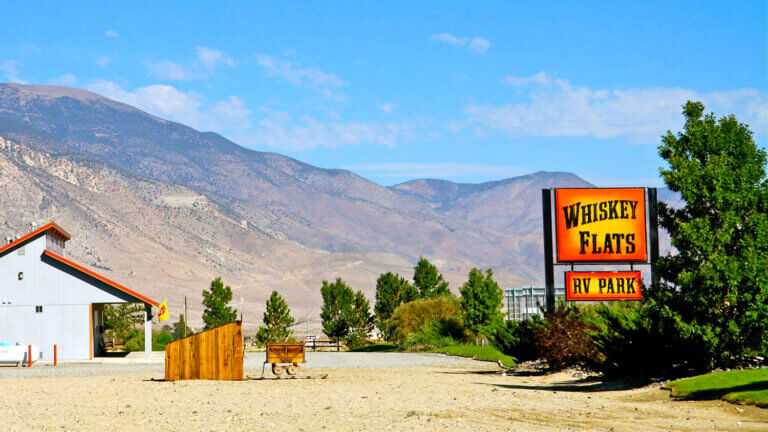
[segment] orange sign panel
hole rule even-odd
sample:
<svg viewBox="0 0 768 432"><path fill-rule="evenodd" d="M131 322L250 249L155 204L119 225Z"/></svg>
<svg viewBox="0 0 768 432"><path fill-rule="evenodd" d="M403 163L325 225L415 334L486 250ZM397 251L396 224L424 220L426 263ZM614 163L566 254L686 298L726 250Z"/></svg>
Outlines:
<svg viewBox="0 0 768 432"><path fill-rule="evenodd" d="M625 272L565 272L565 284L566 300L571 301L616 300L640 300L642 296L642 288L641 271L629 271Z"/></svg>
<svg viewBox="0 0 768 432"><path fill-rule="evenodd" d="M557 262L636 262L647 261L646 222L646 201L644 188L592 188L588 189L555 189L555 200Z"/></svg>

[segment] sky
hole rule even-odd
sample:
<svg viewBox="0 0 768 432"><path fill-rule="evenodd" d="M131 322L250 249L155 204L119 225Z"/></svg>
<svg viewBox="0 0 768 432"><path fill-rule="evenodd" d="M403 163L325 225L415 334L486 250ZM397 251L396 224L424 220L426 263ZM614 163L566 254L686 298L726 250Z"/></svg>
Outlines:
<svg viewBox="0 0 768 432"><path fill-rule="evenodd" d="M682 126L681 105L688 99L699 100L718 116L732 114L752 128L758 145L765 146L768 133L768 12L765 0L736 2L525 2L317 2L100 2L18 2L4 5L0 36L0 81L62 85L87 89L203 131L215 131L247 148L280 153L320 167L348 169L386 186L416 178L435 178L475 183L541 171L570 171L600 186L660 186L658 146L665 131L678 132Z"/></svg>

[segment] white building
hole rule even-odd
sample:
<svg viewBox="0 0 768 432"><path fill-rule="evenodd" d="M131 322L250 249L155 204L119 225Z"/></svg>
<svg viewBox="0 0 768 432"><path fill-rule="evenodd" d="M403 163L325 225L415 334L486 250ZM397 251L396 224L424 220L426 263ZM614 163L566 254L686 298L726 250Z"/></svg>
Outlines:
<svg viewBox="0 0 768 432"><path fill-rule="evenodd" d="M90 359L103 352L103 312L105 304L128 303L140 303L145 305L145 356L151 351L151 329L152 307L159 305L155 301L75 263L65 257L65 245L71 235L52 222L0 247L0 342L24 345L34 345L39 347L45 360L53 360L53 345L57 346L58 359Z"/></svg>

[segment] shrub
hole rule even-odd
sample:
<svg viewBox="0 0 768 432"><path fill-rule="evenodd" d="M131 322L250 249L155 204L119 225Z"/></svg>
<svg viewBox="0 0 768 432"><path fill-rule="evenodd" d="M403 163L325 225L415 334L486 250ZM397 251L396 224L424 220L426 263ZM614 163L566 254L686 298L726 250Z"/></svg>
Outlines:
<svg viewBox="0 0 768 432"><path fill-rule="evenodd" d="M144 332L137 329L132 329L125 339L124 350L129 352L138 351L144 351ZM153 332L153 336L152 351L163 351L166 344L174 340L173 336L170 332L164 331Z"/></svg>
<svg viewBox="0 0 768 432"><path fill-rule="evenodd" d="M452 332L459 327L464 335L464 328L460 313L460 308L458 300L451 296L440 296L435 298L419 300L400 305L395 311L387 324L397 345L401 347L406 345L409 335L422 330L427 334L434 331L425 327L425 325L437 322L438 329Z"/></svg>
<svg viewBox="0 0 768 432"><path fill-rule="evenodd" d="M537 330L535 335L536 349L540 357L546 360L548 365L552 369L561 369L573 366L586 366L600 361L600 354L593 343L589 332L595 330L594 326L586 322L578 308L562 305L553 313L545 314L545 324Z"/></svg>
<svg viewBox="0 0 768 432"><path fill-rule="evenodd" d="M458 345L467 341L467 333L465 329L457 319L449 318L450 319L431 320L422 325L416 332L409 334L405 342L401 348L411 351L424 351L433 350L440 347L452 345Z"/></svg>
<svg viewBox="0 0 768 432"><path fill-rule="evenodd" d="M495 325L489 333L488 338L489 342L500 351L507 355L513 356L520 361L534 360L538 358L536 346L535 335L544 325L544 320L535 315L532 319L521 321L508 321Z"/></svg>

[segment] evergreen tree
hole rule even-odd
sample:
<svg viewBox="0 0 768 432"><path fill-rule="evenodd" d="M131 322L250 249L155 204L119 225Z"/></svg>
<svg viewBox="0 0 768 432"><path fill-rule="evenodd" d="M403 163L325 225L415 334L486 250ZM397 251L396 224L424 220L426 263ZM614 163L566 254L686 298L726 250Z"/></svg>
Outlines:
<svg viewBox="0 0 768 432"><path fill-rule="evenodd" d="M180 314L179 319L173 326L171 333L175 341L189 335L195 334L191 330L187 325L186 320L184 314Z"/></svg>
<svg viewBox="0 0 768 432"><path fill-rule="evenodd" d="M374 317L371 313L369 302L362 291L357 291L354 296L349 322L350 334L348 335L347 344L350 348L357 348L366 344L368 336L374 326Z"/></svg>
<svg viewBox="0 0 768 432"><path fill-rule="evenodd" d="M688 101L682 110L686 119L684 130L676 136L668 131L658 151L669 167L661 169L662 178L671 190L679 193L686 206L675 209L659 204L660 225L668 231L677 253L660 258L657 269L665 284L645 290L646 313L655 326L676 339L669 342L670 355L681 356L670 361L682 361L692 368L702 370L731 365L750 351L768 348L768 187L766 179L766 153L755 144L751 131L732 115L718 119L713 115L703 115L705 107L701 103Z"/></svg>
<svg viewBox="0 0 768 432"><path fill-rule="evenodd" d="M346 337L349 333L350 323L353 307L355 300L355 295L351 288L340 278L337 278L335 282L331 283L324 280L321 289L321 293L323 300L323 305L321 311L321 319L325 334L337 341L342 338Z"/></svg>
<svg viewBox="0 0 768 432"><path fill-rule="evenodd" d="M127 340L130 334L136 325L144 321L144 306L136 304L120 304L116 306L108 304L104 308L104 322L105 334L109 337L123 341Z"/></svg>
<svg viewBox="0 0 768 432"><path fill-rule="evenodd" d="M438 272L437 268L426 259L421 257L416 267L414 267L414 287L419 291L419 297L427 299L450 293L447 282L443 280L443 275Z"/></svg>
<svg viewBox="0 0 768 432"><path fill-rule="evenodd" d="M474 268L470 271L468 280L460 289L461 296L460 303L465 326L479 334L490 334L494 326L503 321L503 315L501 311L503 304L503 292L492 278L493 274L491 269L486 270L485 276L478 268Z"/></svg>
<svg viewBox="0 0 768 432"><path fill-rule="evenodd" d="M382 332L386 340L391 340L390 330L387 327L386 322L392 315L396 308L400 305L414 300L418 298L418 293L414 287L404 278L399 275L390 272L383 274L377 279L376 290L376 301L374 309L376 317L377 326Z"/></svg>
<svg viewBox="0 0 768 432"><path fill-rule="evenodd" d="M263 315L263 320L264 326L260 327L256 336L256 341L262 344L269 342L283 342L289 339L293 332L289 327L294 324L295 320L291 315L290 309L282 296L277 291L273 291L266 303L266 310Z"/></svg>
<svg viewBox="0 0 768 432"><path fill-rule="evenodd" d="M202 305L204 306L203 319L207 330L219 326L235 321L237 318L237 311L228 305L232 298L232 291L231 287L223 285L222 278L218 277L211 282L210 290L204 290Z"/></svg>

